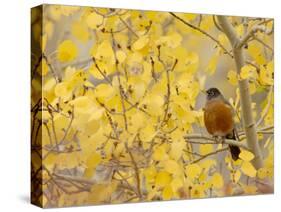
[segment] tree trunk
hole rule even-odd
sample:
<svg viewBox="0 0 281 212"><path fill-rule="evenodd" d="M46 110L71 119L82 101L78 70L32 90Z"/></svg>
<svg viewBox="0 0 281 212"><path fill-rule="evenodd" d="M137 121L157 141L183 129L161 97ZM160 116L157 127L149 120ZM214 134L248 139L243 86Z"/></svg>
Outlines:
<svg viewBox="0 0 281 212"><path fill-rule="evenodd" d="M260 147L258 142L256 130L256 125L253 116L251 105L252 101L249 89L249 82L247 78L243 80L239 80L239 88L241 99L241 104L243 124L244 129L247 140L247 144L251 151L254 153L255 157L253 161L253 164L257 170L263 166L262 155ZM245 65L244 52L243 47L244 45L237 35L235 29L225 16L217 16L219 24L231 43L233 52L233 56L235 61L236 66L236 70L239 76L242 67Z"/></svg>

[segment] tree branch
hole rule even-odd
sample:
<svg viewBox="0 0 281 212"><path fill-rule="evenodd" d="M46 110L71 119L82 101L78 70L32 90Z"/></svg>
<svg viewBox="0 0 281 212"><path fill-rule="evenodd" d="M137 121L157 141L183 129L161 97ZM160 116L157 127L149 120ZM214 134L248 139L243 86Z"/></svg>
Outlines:
<svg viewBox="0 0 281 212"><path fill-rule="evenodd" d="M263 166L262 155L258 142L256 129L256 125L254 121L251 105L252 103L251 97L249 89L249 83L248 79L244 79L239 81L239 88L241 99L241 104L243 124L248 146L255 155L253 162L254 167L257 169L261 168ZM236 33L235 29L225 16L217 16L219 24L226 35L232 46L234 58L236 66L236 70L238 74L240 74L241 68L245 65L245 61L243 49L241 48L244 44L244 43L248 41L249 37L254 32L253 30L246 34L242 40L240 40Z"/></svg>
<svg viewBox="0 0 281 212"><path fill-rule="evenodd" d="M256 26L255 26L245 35L244 36L239 43L237 47L238 48L242 48L257 32L265 32L266 30L267 29L263 26L258 25Z"/></svg>
<svg viewBox="0 0 281 212"><path fill-rule="evenodd" d="M191 142L189 140L196 140L191 143L206 144L219 144L217 140L216 139L212 137L206 136L199 134L187 134L189 135L185 135L184 138L187 142ZM239 142L238 141L229 139L225 139L223 142L226 144L237 146L245 149L248 150L249 148L245 143ZM203 139L206 142L202 142Z"/></svg>
<svg viewBox="0 0 281 212"><path fill-rule="evenodd" d="M212 40L216 43L217 43L217 45L223 49L226 54L228 54L232 59L233 57L233 55L218 41L220 40L218 40L208 33L200 28L186 21L172 12L169 13L178 20L182 22L182 23L195 30L198 31L206 36Z"/></svg>
<svg viewBox="0 0 281 212"><path fill-rule="evenodd" d="M200 161L212 155L214 155L221 152L227 151L229 148L230 147L224 147L226 148L219 149L217 150L204 155L201 157L190 162L190 164L198 163Z"/></svg>

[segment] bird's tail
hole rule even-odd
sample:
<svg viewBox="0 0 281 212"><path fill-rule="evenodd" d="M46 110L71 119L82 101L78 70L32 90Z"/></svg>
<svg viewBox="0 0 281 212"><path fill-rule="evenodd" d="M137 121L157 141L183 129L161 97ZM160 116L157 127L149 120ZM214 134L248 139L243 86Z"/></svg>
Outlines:
<svg viewBox="0 0 281 212"><path fill-rule="evenodd" d="M239 155L241 151L239 147L238 146L230 145L229 146L230 152L233 160L235 161L239 159ZM238 140L236 139L235 130L232 130L234 131L230 134L226 136L227 139Z"/></svg>

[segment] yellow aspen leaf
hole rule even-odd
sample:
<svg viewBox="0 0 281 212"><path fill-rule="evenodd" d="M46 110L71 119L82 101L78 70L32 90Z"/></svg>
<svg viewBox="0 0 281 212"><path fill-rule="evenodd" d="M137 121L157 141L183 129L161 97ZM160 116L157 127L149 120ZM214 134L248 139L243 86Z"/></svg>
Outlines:
<svg viewBox="0 0 281 212"><path fill-rule="evenodd" d="M64 79L67 80L71 80L71 79L76 72L76 68L75 68L71 66L67 66L67 67L64 72Z"/></svg>
<svg viewBox="0 0 281 212"><path fill-rule="evenodd" d="M142 141L146 142L150 142L153 137L155 136L156 132L153 126L151 125L147 125L147 126L141 129L141 132L140 137ZM165 151L165 146L163 145L160 147L158 148L163 148Z"/></svg>
<svg viewBox="0 0 281 212"><path fill-rule="evenodd" d="M267 168L261 168L259 169L258 169L257 173L257 177L261 179L264 179L270 175L268 174L269 172Z"/></svg>
<svg viewBox="0 0 281 212"><path fill-rule="evenodd" d="M184 72L193 73L197 71L199 63L199 57L197 53L193 52L189 52L185 55L187 56L183 59L184 65L183 63L183 67L179 65L180 66L176 68L176 70Z"/></svg>
<svg viewBox="0 0 281 212"><path fill-rule="evenodd" d="M196 121L197 116L196 115L198 114L194 111L190 110L186 110L185 113L185 118L186 116L185 120L187 123L192 124Z"/></svg>
<svg viewBox="0 0 281 212"><path fill-rule="evenodd" d="M181 168L178 163L174 160L166 160L168 161L163 161L164 163L164 169L168 172L175 175L179 175L181 172Z"/></svg>
<svg viewBox="0 0 281 212"><path fill-rule="evenodd" d="M198 180L200 182L205 182L207 178L207 177L206 173L203 172L199 175Z"/></svg>
<svg viewBox="0 0 281 212"><path fill-rule="evenodd" d="M56 84L56 80L53 78L49 79L45 82L45 83L43 87L43 91L48 92L49 92L54 89Z"/></svg>
<svg viewBox="0 0 281 212"><path fill-rule="evenodd" d="M262 50L262 46L255 42L252 42L248 44L248 52L253 59L260 65L264 65L266 62L266 60L263 55Z"/></svg>
<svg viewBox="0 0 281 212"><path fill-rule="evenodd" d="M242 172L246 175L250 177L255 177L257 172L255 168L250 162L246 161L245 160L242 164L241 169Z"/></svg>
<svg viewBox="0 0 281 212"><path fill-rule="evenodd" d="M180 17L184 18L184 20L189 21L190 21L194 20L197 16L197 14L183 13L179 15L181 16Z"/></svg>
<svg viewBox="0 0 281 212"><path fill-rule="evenodd" d="M89 15L88 16L86 20L86 22L89 28L93 29L97 29L103 22L103 16L100 15L94 12L93 12Z"/></svg>
<svg viewBox="0 0 281 212"><path fill-rule="evenodd" d="M94 86L93 83L87 80L83 82L85 83L83 85L88 88L92 88L93 90Z"/></svg>
<svg viewBox="0 0 281 212"><path fill-rule="evenodd" d="M104 98L113 96L115 92L114 88L111 85L107 84L99 84L95 89L95 91L94 92L96 97L99 98Z"/></svg>
<svg viewBox="0 0 281 212"><path fill-rule="evenodd" d="M217 145L217 150L218 150L222 149L223 145L221 143Z"/></svg>
<svg viewBox="0 0 281 212"><path fill-rule="evenodd" d="M162 110L161 109L162 105L163 107L164 101L163 97L159 95L155 95L151 94L152 95L148 95L143 102L144 107L146 108L149 113L156 116L161 114Z"/></svg>
<svg viewBox="0 0 281 212"><path fill-rule="evenodd" d="M68 118L58 113L59 114L55 114L53 118L54 122L55 122L55 126L56 128L61 130L65 128L67 125L69 121Z"/></svg>
<svg viewBox="0 0 281 212"><path fill-rule="evenodd" d="M235 27L235 29L238 35L241 37L244 35L244 24L239 24L239 25Z"/></svg>
<svg viewBox="0 0 281 212"><path fill-rule="evenodd" d="M154 160L159 161L166 159L168 156L166 152L166 149L164 145L163 145L156 147L153 152L153 155L152 156Z"/></svg>
<svg viewBox="0 0 281 212"><path fill-rule="evenodd" d="M157 173L155 180L155 186L159 188L160 187L164 187L170 183L172 179L171 175L169 175L171 174L165 171L161 171Z"/></svg>
<svg viewBox="0 0 281 212"><path fill-rule="evenodd" d="M91 113L90 117L89 118L89 122L93 120L97 120L101 118L104 113L105 110L102 108L95 108Z"/></svg>
<svg viewBox="0 0 281 212"><path fill-rule="evenodd" d="M242 149L241 150L241 151L239 155L239 158L245 161L249 161L253 160L255 156L254 155L252 152Z"/></svg>
<svg viewBox="0 0 281 212"><path fill-rule="evenodd" d="M170 157L173 158L174 160L178 160L182 155L184 147L185 149L186 143L184 141L175 141L171 144Z"/></svg>
<svg viewBox="0 0 281 212"><path fill-rule="evenodd" d="M250 79L248 78L256 79L257 75L257 73L255 67L254 67L250 65L246 65L242 67L241 70L240 75L241 79Z"/></svg>
<svg viewBox="0 0 281 212"><path fill-rule="evenodd" d="M86 164L88 168L92 168L92 169L96 167L101 161L101 157L100 154L96 153L92 153L92 154L87 160Z"/></svg>
<svg viewBox="0 0 281 212"><path fill-rule="evenodd" d="M162 192L162 196L163 200L168 200L172 199L173 195L173 191L171 186L169 185L165 186L165 187Z"/></svg>
<svg viewBox="0 0 281 212"><path fill-rule="evenodd" d="M146 181L150 182L154 182L157 172L155 166L151 166L145 169L144 170L144 175L146 179Z"/></svg>
<svg viewBox="0 0 281 212"><path fill-rule="evenodd" d="M267 69L269 73L273 73L274 71L274 63L272 59L266 66Z"/></svg>
<svg viewBox="0 0 281 212"><path fill-rule="evenodd" d="M128 66L130 66L136 64L141 64L143 60L143 55L138 52L133 52L135 53L128 54L127 58L127 62Z"/></svg>
<svg viewBox="0 0 281 212"><path fill-rule="evenodd" d="M227 78L230 83L231 84L235 86L237 85L238 81L238 79L236 71L230 70L227 75Z"/></svg>
<svg viewBox="0 0 281 212"><path fill-rule="evenodd" d="M259 76L260 82L264 85L273 85L273 62L271 61L272 62L268 63L266 67L262 66L260 66L260 72Z"/></svg>
<svg viewBox="0 0 281 212"><path fill-rule="evenodd" d="M213 145L211 144L201 144L199 148L200 154L205 155L210 153L213 152Z"/></svg>
<svg viewBox="0 0 281 212"><path fill-rule="evenodd" d="M170 48L175 48L179 46L181 44L182 40L182 36L178 33L173 33L169 34L170 35L160 37L159 41L158 39L156 43L158 45L162 45L166 46Z"/></svg>
<svg viewBox="0 0 281 212"><path fill-rule="evenodd" d="M200 173L201 175L202 169L198 164L190 164L186 166L185 172L187 176L190 180L194 180L195 178L199 177Z"/></svg>
<svg viewBox="0 0 281 212"><path fill-rule="evenodd" d="M211 168L215 166L217 164L215 160L210 159L206 159L208 160L205 160L200 163L200 167L206 171L207 171Z"/></svg>
<svg viewBox="0 0 281 212"><path fill-rule="evenodd" d="M129 124L130 122L130 128L133 132L137 132L140 128L144 127L146 123L146 119L143 113L142 112L138 112L134 114L133 114L131 118ZM155 130L152 128L148 128L150 129L146 129L142 130L142 133L146 133L149 134L141 137L145 140L143 141L149 141L152 135L153 136L154 136ZM151 132L148 132L149 131Z"/></svg>
<svg viewBox="0 0 281 212"><path fill-rule="evenodd" d="M169 35L171 39L171 41L168 46L171 48L174 48L180 45L182 41L182 36L178 33L173 32L173 33Z"/></svg>
<svg viewBox="0 0 281 212"><path fill-rule="evenodd" d="M118 185L116 181L113 181L108 184L99 184L95 183L91 188L91 192L89 193L92 194L88 196L88 199L89 203L97 203L106 202L110 201L111 194L114 193Z"/></svg>
<svg viewBox="0 0 281 212"><path fill-rule="evenodd" d="M72 34L79 40L83 42L84 42L88 41L89 37L89 34L87 26L83 23L79 22L81 21L75 21L77 22L73 22L71 29Z"/></svg>
<svg viewBox="0 0 281 212"><path fill-rule="evenodd" d="M66 6L61 6L60 8L61 14L65 16L69 16L73 14L75 12L81 8L78 6L70 6L64 7Z"/></svg>
<svg viewBox="0 0 281 212"><path fill-rule="evenodd" d="M80 96L70 102L70 104L74 106L74 110L81 113L87 113L89 109L90 109L92 105L92 101L86 96Z"/></svg>
<svg viewBox="0 0 281 212"><path fill-rule="evenodd" d="M132 46L132 49L135 51L143 49L148 43L149 41L149 39L147 35L146 35L139 37L138 40L135 41Z"/></svg>
<svg viewBox="0 0 281 212"><path fill-rule="evenodd" d="M183 178L181 177L175 177L170 184L170 186L171 186L174 193L178 192L179 189L183 187Z"/></svg>
<svg viewBox="0 0 281 212"><path fill-rule="evenodd" d="M216 189L219 189L223 187L224 183L224 181L222 175L218 173L214 173L214 174L211 179L212 186Z"/></svg>
<svg viewBox="0 0 281 212"><path fill-rule="evenodd" d="M43 76L47 75L49 68L46 60L44 59L42 59L42 68L41 66L42 70L39 74L41 74Z"/></svg>
<svg viewBox="0 0 281 212"><path fill-rule="evenodd" d="M244 189L245 194L256 194L257 192L257 187L253 185L242 185L243 191Z"/></svg>
<svg viewBox="0 0 281 212"><path fill-rule="evenodd" d="M42 50L40 51L45 52L47 42L48 38L48 37L47 33L44 33L43 37L42 35L42 42L41 46Z"/></svg>
<svg viewBox="0 0 281 212"><path fill-rule="evenodd" d="M70 93L71 92L70 87L68 82L60 82L62 83L58 83L55 87L55 95L58 97L67 97Z"/></svg>
<svg viewBox="0 0 281 212"><path fill-rule="evenodd" d="M118 62L123 63L125 61L126 57L127 57L125 52L121 50L117 50L116 53L116 57L118 61Z"/></svg>
<svg viewBox="0 0 281 212"><path fill-rule="evenodd" d="M190 191L191 198L203 198L205 195L205 191L204 193L205 187L203 185L197 184L191 187L191 193Z"/></svg>
<svg viewBox="0 0 281 212"><path fill-rule="evenodd" d="M237 166L241 166L241 165L243 161L240 159L239 159L235 161L232 160L232 165Z"/></svg>
<svg viewBox="0 0 281 212"><path fill-rule="evenodd" d="M108 61L110 65L115 63L115 57L114 52L112 48L112 46L109 40L106 40L104 41L100 44L98 45L96 54L95 55L96 59L102 60L104 61Z"/></svg>
<svg viewBox="0 0 281 212"><path fill-rule="evenodd" d="M44 31L48 36L50 39L52 37L54 30L54 24L50 21L45 21L43 27L44 25Z"/></svg>
<svg viewBox="0 0 281 212"><path fill-rule="evenodd" d="M204 19L203 17L202 21L200 25L200 28L206 31L210 30L214 25L214 22L212 16L204 16Z"/></svg>
<svg viewBox="0 0 281 212"><path fill-rule="evenodd" d="M218 35L218 39L221 44L225 46L229 43L227 36L223 33Z"/></svg>
<svg viewBox="0 0 281 212"><path fill-rule="evenodd" d="M99 71L95 65L96 64L92 64L89 68L88 70L89 72L94 78L99 79L104 79L104 77L100 71Z"/></svg>
<svg viewBox="0 0 281 212"><path fill-rule="evenodd" d="M236 183L240 180L241 174L242 173L238 170L237 169L233 175L233 179L234 183Z"/></svg>
<svg viewBox="0 0 281 212"><path fill-rule="evenodd" d="M70 40L64 40L58 47L58 51L57 56L59 61L64 62L69 62L73 60L77 57L78 53L78 49L74 43Z"/></svg>
<svg viewBox="0 0 281 212"><path fill-rule="evenodd" d="M214 54L209 61L208 65L205 71L211 75L214 74L214 73L216 70L219 56L216 54Z"/></svg>
<svg viewBox="0 0 281 212"><path fill-rule="evenodd" d="M149 190L149 191L147 195L147 200L151 200L156 196L157 192L157 188L156 188Z"/></svg>

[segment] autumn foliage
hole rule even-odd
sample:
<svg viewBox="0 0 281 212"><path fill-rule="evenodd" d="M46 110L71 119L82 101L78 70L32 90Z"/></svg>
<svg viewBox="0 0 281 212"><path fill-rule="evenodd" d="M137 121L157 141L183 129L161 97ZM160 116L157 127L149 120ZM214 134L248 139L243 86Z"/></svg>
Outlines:
<svg viewBox="0 0 281 212"><path fill-rule="evenodd" d="M216 16L208 15L98 8L49 5L43 5L32 10L32 68L31 72L32 84L31 120L32 124L32 202L45 207L57 207L77 205L199 198L266 193L271 193L273 184L273 131L274 127L273 96L273 20L262 18L228 17L236 32L242 38L255 26L262 26L263 30L254 32L243 48L246 56L246 63L239 74L235 69L229 41L219 25ZM240 139L237 143L242 151L237 161L233 161L228 151L228 146L215 140L207 134L203 120L203 110L205 98L203 91L211 86L220 87L236 112L235 120ZM255 167L251 162L255 157L255 153L248 148L242 124L240 97L238 90L238 80L248 80L250 92L253 99L252 109L256 124L259 145L262 151L263 167Z"/></svg>

